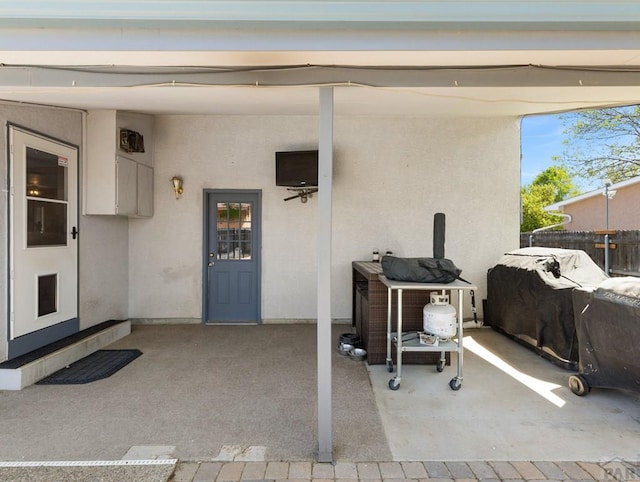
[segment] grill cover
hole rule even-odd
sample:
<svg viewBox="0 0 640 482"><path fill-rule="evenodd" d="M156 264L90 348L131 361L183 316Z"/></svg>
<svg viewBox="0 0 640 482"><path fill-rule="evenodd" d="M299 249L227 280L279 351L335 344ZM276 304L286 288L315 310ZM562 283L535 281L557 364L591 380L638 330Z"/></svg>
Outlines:
<svg viewBox="0 0 640 482"><path fill-rule="evenodd" d="M640 392L640 359L637 353L640 342L640 279L629 277L623 278L612 278L600 284L595 290L579 289L574 292L574 306L576 314L576 324L579 347L579 371L591 387L619 388Z"/></svg>
<svg viewBox="0 0 640 482"><path fill-rule="evenodd" d="M533 247L515 250L503 255L495 266L488 271L486 324L537 349L565 368L577 369L578 350L574 316L572 291L579 287L594 287L609 278L584 251L553 248Z"/></svg>

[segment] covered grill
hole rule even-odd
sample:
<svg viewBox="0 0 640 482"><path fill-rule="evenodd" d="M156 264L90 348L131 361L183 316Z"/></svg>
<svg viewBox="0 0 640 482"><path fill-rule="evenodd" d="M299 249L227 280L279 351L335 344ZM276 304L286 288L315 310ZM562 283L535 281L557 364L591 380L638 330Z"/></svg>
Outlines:
<svg viewBox="0 0 640 482"><path fill-rule="evenodd" d="M533 247L515 250L503 255L495 266L488 271L487 284L487 303L484 323L514 338L535 349L564 368L577 369L578 352L572 291L577 287L595 287L609 278L584 251L553 248Z"/></svg>
<svg viewBox="0 0 640 482"><path fill-rule="evenodd" d="M595 290L581 289L575 290L574 295L577 335L579 346L579 375L571 376L569 380L569 386L576 395L585 395L593 387L618 388L640 392L640 358L636 355L640 342L640 279L628 277L612 278L600 284Z"/></svg>

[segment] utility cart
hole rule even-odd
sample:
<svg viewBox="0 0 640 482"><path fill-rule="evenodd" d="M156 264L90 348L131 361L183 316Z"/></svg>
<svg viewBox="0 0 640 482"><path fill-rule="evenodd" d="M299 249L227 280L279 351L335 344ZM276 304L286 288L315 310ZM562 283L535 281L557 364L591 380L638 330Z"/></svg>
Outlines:
<svg viewBox="0 0 640 482"><path fill-rule="evenodd" d="M387 288L387 349L386 364L389 372L393 372L394 367L392 355L392 346L395 345L396 349L397 370L395 377L389 380L389 389L394 390L400 389L402 365L402 356L404 352L440 352L441 356L437 366L437 371L441 373L444 369L446 352L457 352L457 375L451 379L449 385L452 390L460 390L463 378L462 370L463 362L463 296L465 291L471 292L478 289L475 285L458 280L446 284L409 282L390 280L381 273L378 278ZM457 338L439 342L437 346L431 346L420 343L418 333L402 334L402 322L403 314L402 299L403 291L411 290L443 291L457 291L458 306L457 311ZM392 332L392 292L397 291L397 332Z"/></svg>

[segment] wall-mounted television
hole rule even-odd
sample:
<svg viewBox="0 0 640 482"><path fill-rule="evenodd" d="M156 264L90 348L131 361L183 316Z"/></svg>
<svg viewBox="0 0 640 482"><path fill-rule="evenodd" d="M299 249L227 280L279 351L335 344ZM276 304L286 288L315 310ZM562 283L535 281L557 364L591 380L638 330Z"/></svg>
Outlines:
<svg viewBox="0 0 640 482"><path fill-rule="evenodd" d="M318 150L306 150L304 151L287 151L275 153L276 167L276 186L295 187L301 188L318 185Z"/></svg>

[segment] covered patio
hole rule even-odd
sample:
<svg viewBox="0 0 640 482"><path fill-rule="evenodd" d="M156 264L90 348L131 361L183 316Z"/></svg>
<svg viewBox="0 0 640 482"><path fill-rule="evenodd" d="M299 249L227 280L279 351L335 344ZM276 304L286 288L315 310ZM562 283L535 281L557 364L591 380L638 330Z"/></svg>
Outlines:
<svg viewBox="0 0 640 482"><path fill-rule="evenodd" d="M88 6L81 2L28 2L1 11L0 120L77 147L80 154L79 276L76 320L81 330L109 319L136 319L160 326L140 325L116 347L132 343L146 354L113 378L88 387L32 387L17 393L3 392L2 439L12 440L1 458L122 458L134 447L162 446L183 460L215 460L229 445L264 454L265 460L323 460L422 459L441 446L449 458L478 452L506 412L493 408L497 398L512 406L538 413L504 439L493 439L494 451L530 459L531 439L516 439L553 413L579 433L599 395L581 401L570 395L553 367L540 368L534 355L523 352L517 370L528 374L529 366L543 369L532 376L558 386L563 407L555 396L541 400L513 377L470 353L464 390L454 394L430 372L421 385L409 366L401 391L391 394L377 366L369 372L334 353L336 325L351 316L349 265L379 247L404 256L424 256L434 211L448 213L448 252L484 295L486 270L502 253L517 246L519 211L519 118L526 115L639 101L640 12L632 2L444 2L334 2L337 11L327 12L325 2L181 2L180 8L140 0ZM166 321L206 322L204 285L209 259L203 240L203 193L212 190L252 189L262 194L264 225L263 256L259 327L169 326ZM87 119L94 110L128 111L154 118L154 137L146 137L153 150L153 216L141 219L85 211L86 198L102 189L87 182ZM319 147L320 191L311 204L283 203L284 190L274 184L273 153L280 150ZM8 316L1 329L0 359L6 359L11 323L9 260L3 260L0 307ZM605 413L618 417L637 409L637 397L603 394ZM317 321L309 326L283 325L300 336L275 335L269 344L256 335L276 330L274 321ZM0 219L4 251L14 244L8 216ZM177 174L185 178L184 195L178 201L168 181ZM494 376L474 387L473 365ZM607 445L600 442L577 455L594 459ZM479 440L463 453L470 424ZM400 424L399 412L425 417ZM8 213L11 198L7 188L0 207ZM557 438L551 423L548 437L537 434L536 440ZM430 430L434 411L439 419L437 430ZM608 424L623 431L625 424L616 419ZM628 448L615 436L610 446ZM410 452L409 447L428 447L427 452ZM558 449L555 456L575 458Z"/></svg>

